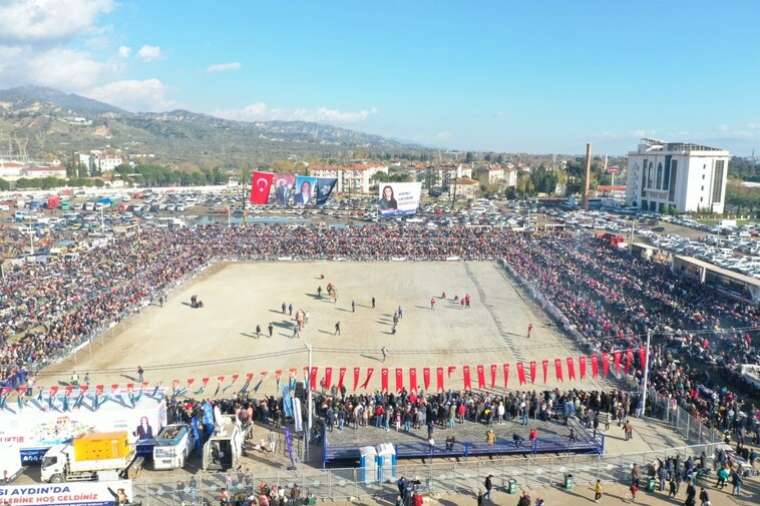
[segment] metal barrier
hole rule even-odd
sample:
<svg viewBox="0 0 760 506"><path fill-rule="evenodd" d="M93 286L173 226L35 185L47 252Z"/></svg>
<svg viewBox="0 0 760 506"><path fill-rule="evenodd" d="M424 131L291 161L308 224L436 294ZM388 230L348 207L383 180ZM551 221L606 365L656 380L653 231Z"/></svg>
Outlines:
<svg viewBox="0 0 760 506"><path fill-rule="evenodd" d="M490 474L497 489L505 489L510 480L515 480L520 487L536 487L560 484L567 474L571 474L576 483L593 483L598 479L605 481L624 481L629 480L634 463L640 466L642 476L646 475L645 468L657 460L680 455L682 459L700 456L703 451L710 462L717 442L624 455L604 456L597 455L535 456L461 463L456 462L420 464L399 464L392 476L384 476L384 481L363 480L361 470L356 468L327 469L323 470L303 467L297 471L275 471L263 474L234 472L225 474L204 474L200 477L189 481L175 482L138 483L134 485L136 496L144 505L197 504L216 501L222 488L226 488L232 496L239 494L251 495L262 484L283 489L287 496L295 485L301 492L301 497L312 496L319 499L348 500L352 498L381 497L392 497L397 494L396 479L402 476L421 481L421 491L430 494L471 492L481 486L486 476Z"/></svg>

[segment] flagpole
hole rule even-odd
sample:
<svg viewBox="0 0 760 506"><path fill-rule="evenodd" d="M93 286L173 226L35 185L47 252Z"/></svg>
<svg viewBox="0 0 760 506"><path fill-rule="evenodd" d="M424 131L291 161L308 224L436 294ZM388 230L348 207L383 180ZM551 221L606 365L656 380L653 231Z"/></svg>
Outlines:
<svg viewBox="0 0 760 506"><path fill-rule="evenodd" d="M643 385L642 399L641 410L641 416L644 417L646 408L648 385L649 363L650 350L651 334L651 329L647 329L647 335L644 370Z"/></svg>
<svg viewBox="0 0 760 506"><path fill-rule="evenodd" d="M308 463L311 436L312 422L312 392L310 382L310 377L312 369L312 346L307 342L304 343L308 352L308 369L305 383L307 390L307 409L308 413L307 420L307 427L305 441L306 441L305 448L305 459Z"/></svg>

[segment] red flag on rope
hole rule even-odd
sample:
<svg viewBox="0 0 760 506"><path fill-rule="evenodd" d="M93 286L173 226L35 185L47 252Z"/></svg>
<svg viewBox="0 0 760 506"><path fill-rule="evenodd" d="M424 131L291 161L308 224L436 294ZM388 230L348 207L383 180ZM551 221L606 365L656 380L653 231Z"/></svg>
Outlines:
<svg viewBox="0 0 760 506"><path fill-rule="evenodd" d="M613 357L615 369L616 374L620 374L621 370L622 364L621 365L622 352L618 350L613 352Z"/></svg>
<svg viewBox="0 0 760 506"><path fill-rule="evenodd" d="M568 374L568 379L571 380L576 380L574 361L573 357L567 357L566 359Z"/></svg>
<svg viewBox="0 0 760 506"><path fill-rule="evenodd" d="M356 391L359 382L360 372L360 367L354 367L353 370L353 386L352 391Z"/></svg>
<svg viewBox="0 0 760 506"><path fill-rule="evenodd" d="M537 373L537 365L536 361L530 361L529 365L530 379L531 383L534 384L536 379Z"/></svg>
<svg viewBox="0 0 760 506"><path fill-rule="evenodd" d="M586 356L580 356L579 359L579 364L580 380L584 380L586 376Z"/></svg>
<svg viewBox="0 0 760 506"><path fill-rule="evenodd" d="M338 389L341 390L344 386L344 379L347 371L347 367L340 367L339 370Z"/></svg>
<svg viewBox="0 0 760 506"><path fill-rule="evenodd" d="M186 382L189 388L194 382L194 378L187 378Z"/></svg>
<svg viewBox="0 0 760 506"><path fill-rule="evenodd" d="M503 370L504 386L505 390L508 386L509 380L510 363L503 363Z"/></svg>
<svg viewBox="0 0 760 506"><path fill-rule="evenodd" d="M149 382L145 381L141 383L141 389L145 389L148 388L149 384ZM86 392L87 389L85 388L84 392L82 393ZM80 387L80 392L81 390L81 385ZM86 387L86 385L84 386Z"/></svg>
<svg viewBox="0 0 760 506"><path fill-rule="evenodd" d="M555 376L558 381L563 381L563 378L562 363L561 359L557 358L556 360L555 358Z"/></svg>
<svg viewBox="0 0 760 506"><path fill-rule="evenodd" d="M598 357L596 353L594 353L591 357L591 367L592 377L595 378L599 375Z"/></svg>
<svg viewBox="0 0 760 506"><path fill-rule="evenodd" d="M389 373L388 368L381 368L381 390L382 392L386 392L388 391L389 377L388 379Z"/></svg>
<svg viewBox="0 0 760 506"><path fill-rule="evenodd" d="M609 357L607 352L602 352L602 371L605 378L608 376L609 372Z"/></svg>
<svg viewBox="0 0 760 506"><path fill-rule="evenodd" d="M67 397L70 396L73 390L73 386L71 385L66 385L64 388L64 393ZM88 388L88 385L84 384L79 386L79 390L81 395L83 395L87 392Z"/></svg>
<svg viewBox="0 0 760 506"><path fill-rule="evenodd" d="M309 381L310 389L313 391L317 389L317 380L318 368L317 366L313 366L310 371L309 374Z"/></svg>
<svg viewBox="0 0 760 506"><path fill-rule="evenodd" d="M526 379L524 366L523 362L518 362L516 366L517 368L517 374L519 383L521 386L526 384Z"/></svg>
<svg viewBox="0 0 760 506"><path fill-rule="evenodd" d="M447 376L449 379L454 372L455 372L457 367L455 366L448 366Z"/></svg>
<svg viewBox="0 0 760 506"><path fill-rule="evenodd" d="M418 390L417 382L416 369L417 368L410 368L409 371L409 375L410 391L415 392Z"/></svg>
<svg viewBox="0 0 760 506"><path fill-rule="evenodd" d="M463 373L463 377L464 389L467 390L471 390L471 380L470 369L469 365L465 365L462 367Z"/></svg>
<svg viewBox="0 0 760 506"><path fill-rule="evenodd" d="M476 367L478 386L479 389L485 388L486 384L485 379L485 370L483 365L477 365Z"/></svg>
<svg viewBox="0 0 760 506"><path fill-rule="evenodd" d="M224 383L225 379L225 377L224 375L221 375L217 376L217 381L220 383Z"/></svg>
<svg viewBox="0 0 760 506"><path fill-rule="evenodd" d="M267 172L253 171L251 178L251 188L249 200L253 204L267 204L274 174Z"/></svg>
<svg viewBox="0 0 760 506"><path fill-rule="evenodd" d="M111 392L112 394L116 394L117 393L119 388L119 384L112 384L111 387Z"/></svg>
<svg viewBox="0 0 760 506"><path fill-rule="evenodd" d="M632 369L633 365L633 352L630 348L626 350L625 357L625 372L629 374Z"/></svg>
<svg viewBox="0 0 760 506"><path fill-rule="evenodd" d="M367 368L367 375L365 380L361 387L361 388L366 390L369 384L373 374L374 370L374 368L370 367L371 368Z"/></svg>
<svg viewBox="0 0 760 506"><path fill-rule="evenodd" d="M498 368L497 364L492 364L490 367L490 371L491 383L490 381L491 389L495 387Z"/></svg>
<svg viewBox="0 0 760 506"><path fill-rule="evenodd" d="M543 381L544 385L546 385L548 380L548 373L549 361L548 359L544 359L543 361L542 359L542 365Z"/></svg>
<svg viewBox="0 0 760 506"><path fill-rule="evenodd" d="M234 383L239 379L239 375L240 374L236 373L231 376L231 382Z"/></svg>
<svg viewBox="0 0 760 506"><path fill-rule="evenodd" d="M202 381L204 387L207 386L208 383L210 379L209 377L204 377L203 376ZM249 373L250 377L251 377L254 375L251 373Z"/></svg>
<svg viewBox="0 0 760 506"><path fill-rule="evenodd" d="M104 389L104 385L100 384L95 386L95 390L96 396L99 396L103 394Z"/></svg>
<svg viewBox="0 0 760 506"><path fill-rule="evenodd" d="M50 397L55 397L59 389L60 388L56 385L50 386L49 393Z"/></svg>
<svg viewBox="0 0 760 506"><path fill-rule="evenodd" d="M436 383L436 387L437 391L444 391L445 387L444 386L444 371L443 367L438 367L436 370L436 376L437 374Z"/></svg>
<svg viewBox="0 0 760 506"><path fill-rule="evenodd" d="M638 348L639 362L640 369L643 371L645 367L646 363L646 347L642 346Z"/></svg>
<svg viewBox="0 0 760 506"><path fill-rule="evenodd" d="M323 381L323 385L326 390L329 390L332 384L332 367L326 367L325 370Z"/></svg>
<svg viewBox="0 0 760 506"><path fill-rule="evenodd" d="M396 391L399 392L403 390L403 369L401 368L396 368L395 371L395 383Z"/></svg>
<svg viewBox="0 0 760 506"><path fill-rule="evenodd" d="M277 369L274 371L274 375L277 382L279 382L280 379L282 375L283 370L281 369ZM232 381L234 382L234 378Z"/></svg>
<svg viewBox="0 0 760 506"><path fill-rule="evenodd" d="M426 392L429 391L430 387L431 379L431 372L430 368L426 367L424 368L423 369L423 380L424 388Z"/></svg>
<svg viewBox="0 0 760 506"><path fill-rule="evenodd" d="M132 383L128 383L126 386L127 392L130 394L132 394L134 390L134 384Z"/></svg>

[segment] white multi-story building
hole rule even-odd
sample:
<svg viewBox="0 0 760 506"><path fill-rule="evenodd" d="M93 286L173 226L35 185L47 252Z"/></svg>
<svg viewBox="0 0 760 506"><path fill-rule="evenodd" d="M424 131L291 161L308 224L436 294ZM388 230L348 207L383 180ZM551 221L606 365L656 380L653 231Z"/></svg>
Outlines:
<svg viewBox="0 0 760 506"><path fill-rule="evenodd" d="M83 166L87 168L90 174L109 172L114 170L119 166L123 164L124 160L118 151L91 150L89 153L79 153L79 163Z"/></svg>
<svg viewBox="0 0 760 506"><path fill-rule="evenodd" d="M628 154L628 164L626 194L626 203L644 210L665 213L671 205L679 212L691 212L704 211L722 214L724 209L726 187L730 154L727 150L689 143L671 143L650 139L643 139L637 150Z"/></svg>
<svg viewBox="0 0 760 506"><path fill-rule="evenodd" d="M331 178L337 178L336 191L339 193L360 193L367 194L371 193L372 177L378 173L383 173L387 175L389 170L387 166L382 164L366 162L361 162L348 165L326 165L309 167L308 172L310 176Z"/></svg>

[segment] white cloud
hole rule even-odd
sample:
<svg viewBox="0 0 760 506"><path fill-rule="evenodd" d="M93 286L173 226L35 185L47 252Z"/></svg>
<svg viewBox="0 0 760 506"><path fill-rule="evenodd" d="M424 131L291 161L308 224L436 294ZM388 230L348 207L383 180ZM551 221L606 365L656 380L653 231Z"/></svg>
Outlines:
<svg viewBox="0 0 760 506"><path fill-rule="evenodd" d="M143 45L137 53L137 57L144 62L151 62L159 59L163 57L160 46Z"/></svg>
<svg viewBox="0 0 760 506"><path fill-rule="evenodd" d="M176 104L167 98L167 87L157 78L142 80L125 80L111 82L101 86L95 87L83 93L87 96L131 111L148 111L152 112L169 110Z"/></svg>
<svg viewBox="0 0 760 506"><path fill-rule="evenodd" d="M212 114L224 118L242 121L269 121L273 120L317 122L328 123L357 123L365 120L378 112L376 108L365 109L357 111L342 111L325 107L309 109L310 108L289 109L271 108L263 102L259 102L240 109L217 110Z"/></svg>
<svg viewBox="0 0 760 506"><path fill-rule="evenodd" d="M439 141L446 141L451 140L453 134L449 131L443 131L436 134L435 135L435 139Z"/></svg>
<svg viewBox="0 0 760 506"><path fill-rule="evenodd" d="M118 53L120 57L125 59L130 57L131 51L132 51L130 47L124 46L120 46L118 50Z"/></svg>
<svg viewBox="0 0 760 506"><path fill-rule="evenodd" d="M235 71L241 69L241 64L238 62L231 62L229 63L223 63L210 65L207 69L207 71L212 73L217 72Z"/></svg>
<svg viewBox="0 0 760 506"><path fill-rule="evenodd" d="M0 40L15 42L36 42L63 39L74 36L91 27L96 17L113 9L115 3L111 0L3 0L0 4Z"/></svg>
<svg viewBox="0 0 760 506"><path fill-rule="evenodd" d="M13 86L21 84L33 84L52 87L66 91L79 91L86 89L103 80L107 76L119 70L117 65L99 61L91 57L88 53L62 47L55 47L48 49L37 49L25 46L0 46L0 87Z"/></svg>

